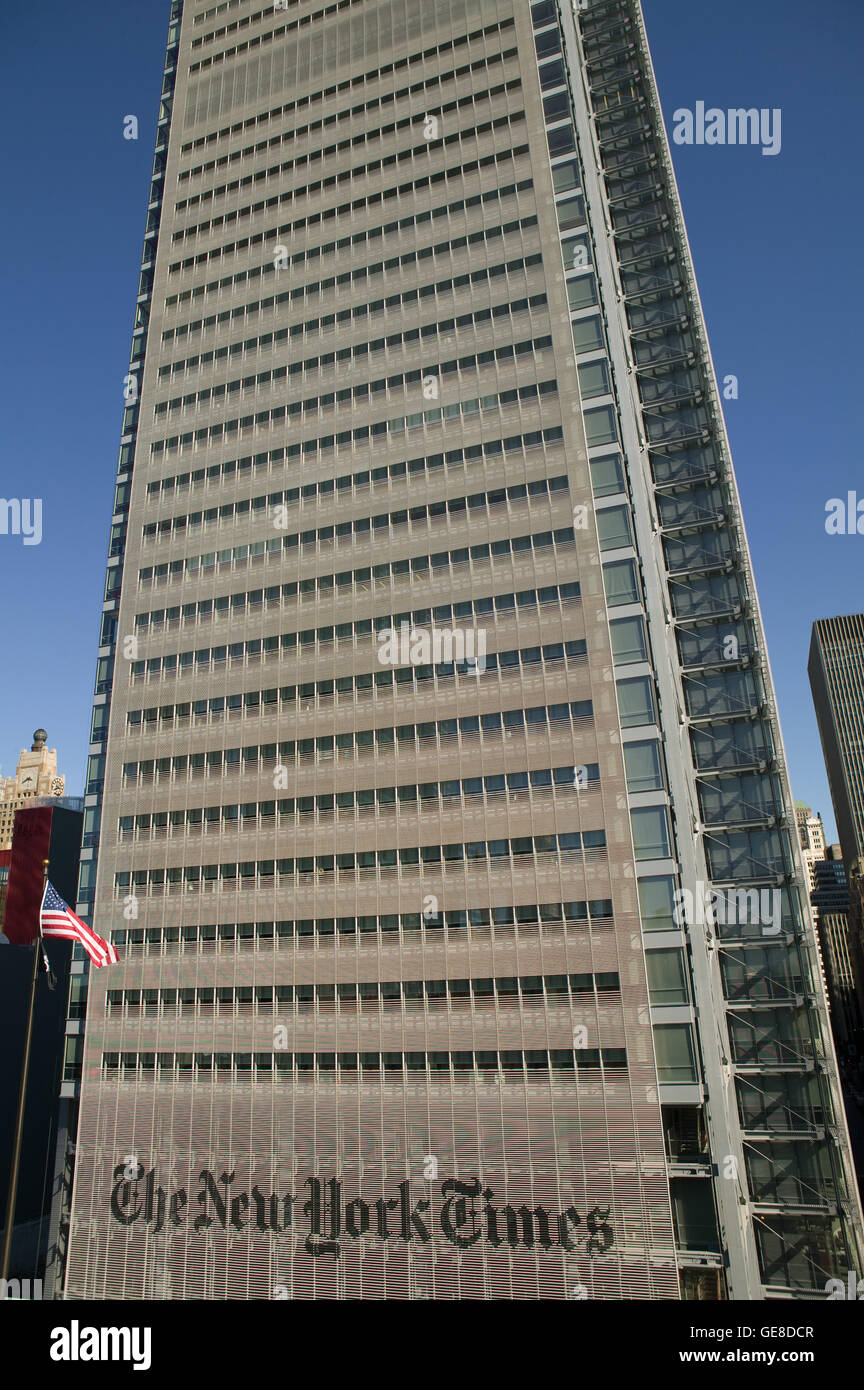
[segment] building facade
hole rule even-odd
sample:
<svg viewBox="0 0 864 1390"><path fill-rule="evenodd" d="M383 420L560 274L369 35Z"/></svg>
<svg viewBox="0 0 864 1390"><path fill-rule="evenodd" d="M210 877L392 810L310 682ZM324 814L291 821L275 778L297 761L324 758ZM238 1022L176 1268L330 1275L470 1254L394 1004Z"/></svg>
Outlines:
<svg viewBox="0 0 864 1390"><path fill-rule="evenodd" d="M80 1109L65 1291L67 1298L742 1298L823 1296L826 1280L860 1265L860 1221L793 808L731 462L639 5L632 0L576 6L552 0L288 0L276 6L173 3L103 607L78 909L119 946L122 963L90 980L84 1048L64 1083Z"/></svg>
<svg viewBox="0 0 864 1390"><path fill-rule="evenodd" d="M0 851L10 851L12 846L15 813L35 797L62 797L65 792L65 777L58 774L56 749L48 749L45 745L48 733L42 729L36 729L30 751L21 749L14 777L0 779Z"/></svg>
<svg viewBox="0 0 864 1390"><path fill-rule="evenodd" d="M802 856L808 877L811 893L816 887L815 864L826 858L826 842L823 822L820 813L814 814L811 808L802 802L795 802L795 811Z"/></svg>
<svg viewBox="0 0 864 1390"><path fill-rule="evenodd" d="M861 1019L849 947L849 894L841 847L835 844L826 847L824 858L813 864L814 885L811 901L816 913L816 922L821 954L824 965L833 1032L838 1046L857 1042L857 1035L861 1029Z"/></svg>
<svg viewBox="0 0 864 1390"><path fill-rule="evenodd" d="M864 613L816 621L812 629L808 671L849 890L849 951L859 1006L864 1013Z"/></svg>

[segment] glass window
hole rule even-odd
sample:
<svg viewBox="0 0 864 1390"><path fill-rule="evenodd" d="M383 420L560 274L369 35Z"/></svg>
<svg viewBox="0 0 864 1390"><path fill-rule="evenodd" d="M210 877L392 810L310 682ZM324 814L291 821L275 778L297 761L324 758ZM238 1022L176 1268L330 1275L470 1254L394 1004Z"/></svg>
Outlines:
<svg viewBox="0 0 864 1390"><path fill-rule="evenodd" d="M604 564L603 571L607 605L610 607L640 602L640 594L635 561L627 560Z"/></svg>
<svg viewBox="0 0 864 1390"><path fill-rule="evenodd" d="M625 490L625 485L622 464L620 455L615 454L608 457L591 460L590 465L593 492L595 497L605 497Z"/></svg>
<svg viewBox="0 0 864 1390"><path fill-rule="evenodd" d="M550 156L553 158L576 149L575 133L572 124L567 124L553 129L547 132L547 140ZM565 105L569 104L565 100Z"/></svg>
<svg viewBox="0 0 864 1390"><path fill-rule="evenodd" d="M591 246L588 234L584 233L577 236L571 236L562 241L562 253L565 265L565 270L584 270L591 266L592 262ZM592 321L599 325L599 316L592 316ZM599 337L602 343L602 329Z"/></svg>
<svg viewBox="0 0 864 1390"><path fill-rule="evenodd" d="M65 1050L63 1080L77 1080L81 1076L84 1041L82 1036L68 1037L65 1044ZM117 1056L115 1054L106 1054L106 1063L109 1057Z"/></svg>
<svg viewBox="0 0 864 1390"><path fill-rule="evenodd" d="M544 99L543 104L545 120L548 124L560 119L566 119L570 114L569 96L565 90Z"/></svg>
<svg viewBox="0 0 864 1390"><path fill-rule="evenodd" d="M574 348L577 355L605 347L602 324L598 315L591 315L584 318L572 320L572 329ZM569 242L565 248L565 261L571 255Z"/></svg>
<svg viewBox="0 0 864 1390"><path fill-rule="evenodd" d="M75 1019L84 1018L86 1014L87 982L86 977L79 975L72 975L70 981L69 1006L69 1017Z"/></svg>
<svg viewBox="0 0 864 1390"><path fill-rule="evenodd" d="M612 642L613 658L616 664L631 664L647 660L647 640L644 623L641 615L630 618L622 618L610 622L610 633Z"/></svg>
<svg viewBox="0 0 864 1390"><path fill-rule="evenodd" d="M639 677L617 682L619 714L622 728L629 728L656 723L656 715L652 680L648 677Z"/></svg>
<svg viewBox="0 0 864 1390"><path fill-rule="evenodd" d="M548 90L565 83L565 70L564 65L559 59L545 64L539 69L542 89Z"/></svg>
<svg viewBox="0 0 864 1390"><path fill-rule="evenodd" d="M561 41L559 29L544 30L535 36L535 45L538 59L561 51Z"/></svg>
<svg viewBox="0 0 864 1390"><path fill-rule="evenodd" d="M628 792L642 792L664 789L664 776L659 742L655 740L624 744L624 755Z"/></svg>
<svg viewBox="0 0 864 1390"><path fill-rule="evenodd" d="M578 161L574 159L558 165L553 168L553 180L555 191L559 192L580 187L581 183Z"/></svg>
<svg viewBox="0 0 864 1390"><path fill-rule="evenodd" d="M558 203L557 208L559 229L563 233L574 228L585 225L586 220L584 197L580 194L574 194L571 196L563 199Z"/></svg>
<svg viewBox="0 0 864 1390"><path fill-rule="evenodd" d="M670 854L670 837L667 811L665 807L644 807L631 810L631 818L636 861L668 858Z"/></svg>
<svg viewBox="0 0 864 1390"><path fill-rule="evenodd" d="M621 549L633 545L629 507L622 505L601 509L596 512L598 532L601 550Z"/></svg>
<svg viewBox="0 0 864 1390"><path fill-rule="evenodd" d="M538 3L533 4L531 8L531 15L533 27L537 29L543 26L554 22L556 18L556 8L553 0L538 0Z"/></svg>
<svg viewBox="0 0 864 1390"><path fill-rule="evenodd" d="M650 1001L654 1005L680 1005L689 1003L685 967L684 954L682 950L676 949L646 951L646 962Z"/></svg>
<svg viewBox="0 0 864 1390"><path fill-rule="evenodd" d="M582 399L609 394L611 388L608 365L604 358L597 361L580 365L578 369L580 389Z"/></svg>
<svg viewBox="0 0 864 1390"><path fill-rule="evenodd" d="M661 1025L654 1028L655 1051L659 1080L661 1084L681 1084L692 1083L698 1080L694 1039L690 1025Z"/></svg>
<svg viewBox="0 0 864 1390"><path fill-rule="evenodd" d="M610 405L584 411L584 418L586 441L589 448L598 447L618 442L616 410Z"/></svg>
<svg viewBox="0 0 864 1390"><path fill-rule="evenodd" d="M595 278L593 274L583 274L567 280L568 299L571 311L585 309L598 303Z"/></svg>

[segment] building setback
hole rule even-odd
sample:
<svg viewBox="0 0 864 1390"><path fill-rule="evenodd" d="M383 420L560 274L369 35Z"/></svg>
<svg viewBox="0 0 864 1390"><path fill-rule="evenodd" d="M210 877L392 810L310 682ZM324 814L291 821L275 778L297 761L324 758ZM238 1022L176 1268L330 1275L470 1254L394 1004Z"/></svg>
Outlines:
<svg viewBox="0 0 864 1390"><path fill-rule="evenodd" d="M66 1078L80 1105L65 1294L71 1298L744 1298L820 1296L828 1279L860 1267L860 1221L793 808L731 462L639 5L509 0L289 0L275 8L234 1L172 7L101 630L78 910L118 944L122 962L91 977L84 1052Z"/></svg>

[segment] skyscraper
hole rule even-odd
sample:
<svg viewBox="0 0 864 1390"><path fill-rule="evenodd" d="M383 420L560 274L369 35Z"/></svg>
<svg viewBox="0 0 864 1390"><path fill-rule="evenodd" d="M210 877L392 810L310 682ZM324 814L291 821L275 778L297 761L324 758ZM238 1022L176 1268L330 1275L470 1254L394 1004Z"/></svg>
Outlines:
<svg viewBox="0 0 864 1390"><path fill-rule="evenodd" d="M859 1264L860 1223L792 804L734 478L641 15L634 0L573 6L553 0L288 0L276 6L173 4L106 582L78 911L119 944L122 963L90 980L66 1288L69 1297L634 1298L808 1296Z"/></svg>

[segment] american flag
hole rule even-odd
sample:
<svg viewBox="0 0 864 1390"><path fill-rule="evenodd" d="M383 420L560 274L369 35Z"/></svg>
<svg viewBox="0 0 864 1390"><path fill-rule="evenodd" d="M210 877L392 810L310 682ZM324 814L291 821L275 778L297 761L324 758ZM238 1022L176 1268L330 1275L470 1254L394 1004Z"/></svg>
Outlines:
<svg viewBox="0 0 864 1390"><path fill-rule="evenodd" d="M70 939L81 944L97 967L117 963L119 958L115 947L103 939L75 915L50 882L47 881L40 912L40 924L43 937L56 937Z"/></svg>

